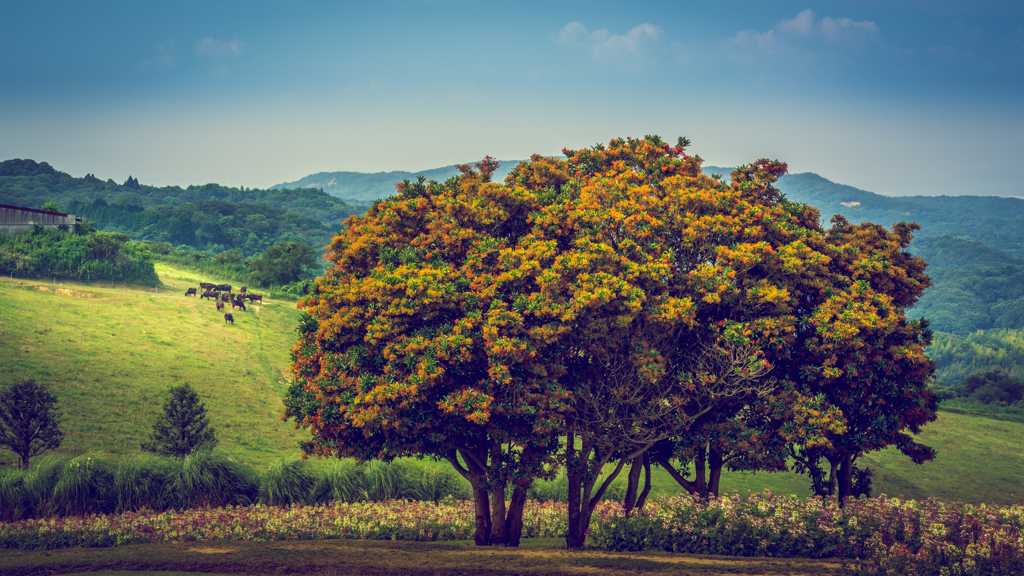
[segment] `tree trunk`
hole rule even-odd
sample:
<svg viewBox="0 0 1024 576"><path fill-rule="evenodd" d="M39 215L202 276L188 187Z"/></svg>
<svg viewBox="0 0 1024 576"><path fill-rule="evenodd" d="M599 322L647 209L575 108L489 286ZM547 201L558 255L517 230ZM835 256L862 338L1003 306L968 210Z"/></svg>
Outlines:
<svg viewBox="0 0 1024 576"><path fill-rule="evenodd" d="M475 519L476 523L475 528L474 539L476 546L487 546L490 542L491 522L491 518L488 492L482 483L473 486L475 509Z"/></svg>
<svg viewBox="0 0 1024 576"><path fill-rule="evenodd" d="M845 501L852 492L852 470L853 466L851 454L845 454L839 464L838 483L838 499L840 507L844 507Z"/></svg>
<svg viewBox="0 0 1024 576"><path fill-rule="evenodd" d="M628 519L637 502L637 495L640 476L644 461L644 456L642 455L633 459L630 465L630 469L627 481L627 488L623 504L625 516Z"/></svg>
<svg viewBox="0 0 1024 576"><path fill-rule="evenodd" d="M696 484L686 479L671 463L668 459L662 458L656 458L655 462L667 471L673 479L691 495L698 493L698 489Z"/></svg>
<svg viewBox="0 0 1024 576"><path fill-rule="evenodd" d="M511 547L519 547L523 526L523 515L525 504L527 500L526 496L530 483L517 484L514 487L509 505L505 523L506 527L505 532L506 538L505 545Z"/></svg>
<svg viewBox="0 0 1024 576"><path fill-rule="evenodd" d="M721 454L718 450L711 448L709 450L708 465L710 478L709 478L705 496L712 496L716 498L719 496L719 487L722 469L724 464L724 460Z"/></svg>
<svg viewBox="0 0 1024 576"><path fill-rule="evenodd" d="M697 487L699 495L703 498L707 497L706 467L707 459L707 455L706 448L702 446L695 459L695 483Z"/></svg>
<svg viewBox="0 0 1024 576"><path fill-rule="evenodd" d="M19 455L20 459L20 470L24 472L29 470L29 462L30 458L27 452Z"/></svg>
<svg viewBox="0 0 1024 576"><path fill-rule="evenodd" d="M643 507L650 492L652 487L651 474L651 467L650 458L646 453L644 456L643 465L645 477L645 486L638 499L636 506L636 510L641 510Z"/></svg>
<svg viewBox="0 0 1024 576"><path fill-rule="evenodd" d="M491 524L492 520L490 510L489 493L486 482L486 470L481 467L481 463L486 463L486 452L481 460L481 454L474 454L468 450L452 451L444 456L458 473L464 477L470 484L473 492L475 523L474 543L479 546L487 546L490 542ZM465 466L460 461L460 452Z"/></svg>
<svg viewBox="0 0 1024 576"><path fill-rule="evenodd" d="M582 487L583 471L581 465L581 459L575 446L575 435L572 431L567 434L566 456L567 480L568 524L566 538L567 549L573 549L581 547L582 543L577 543L581 531L579 527L582 496Z"/></svg>
<svg viewBox="0 0 1024 576"><path fill-rule="evenodd" d="M506 513L505 490L504 486L500 486L493 489L490 493L490 534L489 543L493 545L506 545Z"/></svg>

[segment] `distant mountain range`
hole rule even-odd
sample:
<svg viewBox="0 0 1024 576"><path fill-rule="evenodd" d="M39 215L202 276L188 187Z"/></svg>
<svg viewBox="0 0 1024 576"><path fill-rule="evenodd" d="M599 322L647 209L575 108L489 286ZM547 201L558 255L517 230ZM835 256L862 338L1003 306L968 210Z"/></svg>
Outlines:
<svg viewBox="0 0 1024 576"><path fill-rule="evenodd" d="M369 173L344 171L340 172L322 172L310 175L296 181L274 185L270 189L287 188L318 188L349 203L369 204L378 199L387 197L395 193L395 185L405 180L415 181L421 175L428 179L442 182L460 173L455 165L415 172L399 171ZM520 160L502 160L492 179L497 182L503 181L510 171L519 164ZM464 163L472 165L478 161Z"/></svg>
<svg viewBox="0 0 1024 576"><path fill-rule="evenodd" d="M1024 258L1024 200L1004 197L942 196L891 197L833 182L815 173L786 174L776 185L791 200L809 204L821 210L823 224L827 225L834 215L842 215L852 222L869 221L889 225L899 221L917 222L923 227L917 236L950 236L984 243L1015 258ZM317 188L348 203L366 204L394 193L396 183L407 179L413 181L420 175L432 180L443 181L459 173L456 167L452 165L418 172L402 171L369 173L357 172L320 172L295 181L276 185L271 188ZM500 182L520 161L502 161L493 179ZM733 169L729 167L706 166L703 171L728 176Z"/></svg>

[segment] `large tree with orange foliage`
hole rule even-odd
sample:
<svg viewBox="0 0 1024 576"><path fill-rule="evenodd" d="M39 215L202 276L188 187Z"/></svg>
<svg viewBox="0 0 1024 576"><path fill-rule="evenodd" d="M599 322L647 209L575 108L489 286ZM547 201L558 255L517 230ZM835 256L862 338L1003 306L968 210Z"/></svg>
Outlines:
<svg viewBox="0 0 1024 576"><path fill-rule="evenodd" d="M525 492L534 478L548 476L564 463L569 475L569 547L581 547L594 506L610 482L596 483L604 464L618 462L614 474L664 440L684 435L700 418L723 404L751 402L772 392L776 379L799 371L774 369L775 362L794 364L791 348L799 343L801 367L816 360L812 341L801 334L813 312L824 334L843 332L843 318L829 317L827 293L838 272L813 208L788 202L771 186L786 165L763 160L734 172L731 184L700 173L701 159L685 154L685 139L673 146L651 136L567 153L567 161L536 156L514 168L503 185L489 181L496 164L489 158L443 184L426 181L399 184L397 195L376 204L364 217L354 217L329 248L332 267L300 305L306 312L293 358L294 381L285 400L285 416L313 434L302 448L308 454L387 459L415 455L445 459L472 484L476 509L478 544L518 545ZM849 293L851 306L864 306L857 290Z"/></svg>

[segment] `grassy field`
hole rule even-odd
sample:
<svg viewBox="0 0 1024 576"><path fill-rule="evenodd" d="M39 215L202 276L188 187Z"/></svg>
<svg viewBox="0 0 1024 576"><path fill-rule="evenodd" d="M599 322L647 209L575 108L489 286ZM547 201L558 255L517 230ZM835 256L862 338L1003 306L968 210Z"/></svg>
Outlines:
<svg viewBox="0 0 1024 576"><path fill-rule="evenodd" d="M117 458L139 452L139 443L151 428L168 385L188 381L205 400L220 441L219 449L235 459L264 469L276 460L298 458L296 443L303 435L279 419L298 313L292 301L274 300L235 313L235 325L226 325L212 302L183 296L185 289L216 278L199 278L196 273L157 263L162 286L157 288L0 278L0 382L30 377L51 385L60 399L67 436L58 454L105 453ZM874 494L1008 504L1022 501L1019 486L1024 486L1024 424L943 412L938 421L925 427L921 440L938 451L937 460L918 466L894 450L871 454L860 461L875 470ZM794 474L753 474L724 472L721 484L723 492L771 491L804 496L809 494L809 480ZM667 473L655 468L653 495L678 493L679 488ZM13 453L0 451L0 462L14 462Z"/></svg>
<svg viewBox="0 0 1024 576"><path fill-rule="evenodd" d="M564 549L564 542L557 539L527 539L521 548L476 547L469 543L447 542L403 542L352 540L170 544L158 544L104 548L82 548L32 552L0 551L0 573L14 575L61 574L195 574L319 574L363 576L405 574L424 576L488 575L501 576L521 575L638 574L689 574L693 576L716 576L730 574L764 575L841 574L840 562L831 560L756 558L660 553L571 552Z"/></svg>
<svg viewBox="0 0 1024 576"><path fill-rule="evenodd" d="M227 325L211 301L183 296L187 287L196 287L200 279L188 272L157 264L163 285L155 289L128 285L0 278L0 379L31 378L50 384L60 400L66 437L58 454L76 455L85 452L104 452L118 457L136 452L160 410L168 386L188 382L198 391L205 402L223 450L237 460L261 466L283 456L299 454L295 444L301 435L279 419L298 313L294 302L279 300L250 306L247 312L234 311L235 325ZM0 452L2 462L15 461L13 453Z"/></svg>

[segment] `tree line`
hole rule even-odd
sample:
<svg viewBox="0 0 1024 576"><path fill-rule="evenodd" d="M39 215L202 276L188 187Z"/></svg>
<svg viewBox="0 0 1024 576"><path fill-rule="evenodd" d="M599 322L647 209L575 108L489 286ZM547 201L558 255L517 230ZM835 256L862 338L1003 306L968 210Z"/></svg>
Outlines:
<svg viewBox="0 0 1024 576"><path fill-rule="evenodd" d="M124 203L108 204L104 199L97 199L87 204L73 200L66 210L87 219L94 221L107 230L130 234L134 239L160 242L202 250L212 254L237 249L245 257L253 257L279 242L301 242L305 244L319 246L325 245L335 233L334 229L320 222L302 217L286 210L262 205L214 200L183 204L178 206L159 206L146 209L136 205Z"/></svg>
<svg viewBox="0 0 1024 576"><path fill-rule="evenodd" d="M87 225L80 227L77 234L36 226L27 233L11 235L0 235L0 274L23 277L50 276L79 279L87 281L100 280L127 282L146 285L157 285L159 281L151 258L125 234L98 232Z"/></svg>
<svg viewBox="0 0 1024 576"><path fill-rule="evenodd" d="M502 184L490 181L498 165L490 157L442 183L422 179L397 185L398 194L376 203L331 242L328 258L333 265L305 298L292 368L295 379L285 397L285 417L311 432L303 454L387 460L403 456L426 456L446 461L472 485L478 544L518 545L525 498L533 482L566 470L570 548L582 546L594 507L620 472L627 474L626 510L642 506L650 487L650 466L664 465L686 490L712 497L722 470L778 470L791 459L821 493L835 492L841 501L856 494L866 480L855 464L861 455L893 445L917 463L933 458L935 452L912 437L935 416L938 400L927 388L935 368L923 351L932 338L926 322L908 319L905 312L930 284L923 261L908 251L915 225L852 224L840 218L824 229L815 208L787 200L773 185L786 170L785 164L764 159L733 171L728 182L701 173L701 158L687 154L684 137L675 146L651 136L565 152L566 160L535 156L513 169Z"/></svg>
<svg viewBox="0 0 1024 576"><path fill-rule="evenodd" d="M223 186L218 184L156 187L142 184L130 175L124 183L119 184L110 179L103 181L90 174L83 177L73 177L57 170L45 162L15 159L0 162L0 197L3 203L28 207L38 207L47 201L53 201L63 206L69 206L73 200L86 205L99 198L111 204L130 204L147 209L159 206L179 206L184 204L217 200L233 203L259 204L292 212L304 218L317 221L336 229L350 215L363 213L365 206L351 205L316 188L268 189Z"/></svg>

